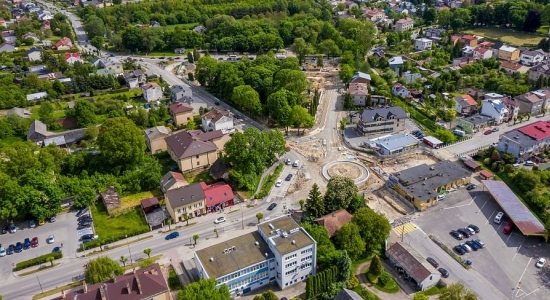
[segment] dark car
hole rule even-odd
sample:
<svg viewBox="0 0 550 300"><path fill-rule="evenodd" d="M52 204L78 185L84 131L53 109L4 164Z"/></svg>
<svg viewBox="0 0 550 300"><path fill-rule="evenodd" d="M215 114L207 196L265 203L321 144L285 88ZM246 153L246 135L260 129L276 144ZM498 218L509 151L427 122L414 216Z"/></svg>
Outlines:
<svg viewBox="0 0 550 300"><path fill-rule="evenodd" d="M87 243L93 241L93 239L89 237L85 237L87 238L82 238L82 243Z"/></svg>
<svg viewBox="0 0 550 300"><path fill-rule="evenodd" d="M463 239L463 235L457 231L456 230L452 230L450 233L452 236L459 240L462 240Z"/></svg>
<svg viewBox="0 0 550 300"><path fill-rule="evenodd" d="M86 213L88 212L89 208L87 207L82 209L76 214L76 217L80 217Z"/></svg>
<svg viewBox="0 0 550 300"><path fill-rule="evenodd" d="M220 103L221 102L217 101L215 103L216 106L220 105Z"/></svg>
<svg viewBox="0 0 550 300"><path fill-rule="evenodd" d="M3 227L2 228L1 233L4 234L6 234L8 232L9 228L7 225Z"/></svg>
<svg viewBox="0 0 550 300"><path fill-rule="evenodd" d="M475 233L479 233L480 232L480 228L477 226L473 224L471 224L467 226L475 231Z"/></svg>
<svg viewBox="0 0 550 300"><path fill-rule="evenodd" d="M460 246L456 246L455 245L454 250L461 255L463 255L467 252Z"/></svg>
<svg viewBox="0 0 550 300"><path fill-rule="evenodd" d="M169 240L173 239L177 237L179 237L179 232L173 232L169 234L165 237L165 240Z"/></svg>
<svg viewBox="0 0 550 300"><path fill-rule="evenodd" d="M77 218L79 219L76 220L80 221L87 218L90 218L90 215L88 214L84 214L86 215L83 215Z"/></svg>
<svg viewBox="0 0 550 300"><path fill-rule="evenodd" d="M53 216L49 218L49 222L52 223L54 223L56 220L56 216Z"/></svg>
<svg viewBox="0 0 550 300"><path fill-rule="evenodd" d="M484 243L478 239L473 239L472 241L477 244L480 248L484 248L485 247L485 243Z"/></svg>
<svg viewBox="0 0 550 300"><path fill-rule="evenodd" d="M11 255L13 254L15 250L15 246L13 244L9 245L9 246L7 250L7 255Z"/></svg>
<svg viewBox="0 0 550 300"><path fill-rule="evenodd" d="M24 242L23 243L23 249L26 250L30 248L31 246L31 242L29 238L25 238Z"/></svg>
<svg viewBox="0 0 550 300"><path fill-rule="evenodd" d="M93 240L98 238L99 237L93 234L86 234L82 236L82 240L88 239Z"/></svg>
<svg viewBox="0 0 550 300"><path fill-rule="evenodd" d="M474 251L478 251L476 250L480 249L479 245L476 243L472 241L466 241L466 244L470 246Z"/></svg>
<svg viewBox="0 0 550 300"><path fill-rule="evenodd" d="M276 203L272 203L267 209L269 211L273 210L277 205Z"/></svg>
<svg viewBox="0 0 550 300"><path fill-rule="evenodd" d="M460 232L464 237L469 238L471 236L471 232L469 232L469 230L461 228L456 231Z"/></svg>
<svg viewBox="0 0 550 300"><path fill-rule="evenodd" d="M33 237L31 243L31 247L33 247L33 248L38 246L39 244L38 238L37 237Z"/></svg>
<svg viewBox="0 0 550 300"><path fill-rule="evenodd" d="M288 174L285 179L286 181L290 181L292 179L293 175L294 174Z"/></svg>
<svg viewBox="0 0 550 300"><path fill-rule="evenodd" d="M484 135L488 135L492 133L494 131L490 130L488 130L484 132Z"/></svg>
<svg viewBox="0 0 550 300"><path fill-rule="evenodd" d="M93 219L89 217L87 218L85 218L79 221L79 224L89 223L93 222Z"/></svg>
<svg viewBox="0 0 550 300"><path fill-rule="evenodd" d="M477 186L475 184L471 184L467 186L467 190L472 190L476 188Z"/></svg>
<svg viewBox="0 0 550 300"><path fill-rule="evenodd" d="M61 252L61 247L54 247L52 251L53 252Z"/></svg>
<svg viewBox="0 0 550 300"><path fill-rule="evenodd" d="M92 224L90 223L86 224L80 225L77 227L77 230L81 230L83 229L90 228Z"/></svg>
<svg viewBox="0 0 550 300"><path fill-rule="evenodd" d="M439 266L438 262L434 259L430 257L429 256L426 260L433 266L436 268Z"/></svg>
<svg viewBox="0 0 550 300"><path fill-rule="evenodd" d="M410 133L413 135L415 135L419 133L421 131L417 130L414 130Z"/></svg>
<svg viewBox="0 0 550 300"><path fill-rule="evenodd" d="M441 273L443 278L447 278L449 277L449 273L446 269L442 268L440 268L437 270Z"/></svg>
<svg viewBox="0 0 550 300"><path fill-rule="evenodd" d="M15 246L15 252L18 253L22 252L23 248L23 246L21 242L17 242Z"/></svg>

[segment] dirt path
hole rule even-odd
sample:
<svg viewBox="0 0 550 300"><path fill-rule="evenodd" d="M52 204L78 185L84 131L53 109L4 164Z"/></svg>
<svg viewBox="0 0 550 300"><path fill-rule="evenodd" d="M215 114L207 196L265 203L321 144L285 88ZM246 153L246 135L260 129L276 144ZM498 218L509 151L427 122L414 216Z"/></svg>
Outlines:
<svg viewBox="0 0 550 300"><path fill-rule="evenodd" d="M366 271L370 265L370 262L366 262L361 264L356 268L355 273L361 285L371 292L377 295L380 299L385 300L396 300L413 299L405 293L400 289L398 293L392 294L386 293L379 290L372 286L372 284L368 282L368 280L364 272L362 272L363 268Z"/></svg>

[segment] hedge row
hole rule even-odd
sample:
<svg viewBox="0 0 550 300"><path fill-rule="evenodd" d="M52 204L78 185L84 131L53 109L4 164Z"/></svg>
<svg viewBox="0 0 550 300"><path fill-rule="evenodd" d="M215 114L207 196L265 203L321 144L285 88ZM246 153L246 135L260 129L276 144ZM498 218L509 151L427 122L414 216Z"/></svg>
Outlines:
<svg viewBox="0 0 550 300"><path fill-rule="evenodd" d="M259 193L255 195L255 199L260 199L267 196L275 183L275 182L281 173L283 169L284 165L283 163L280 163L277 167L273 173L266 177L262 185L261 189Z"/></svg>
<svg viewBox="0 0 550 300"><path fill-rule="evenodd" d="M35 258L17 263L15 267L15 271L17 271L33 266L39 265L45 263L47 263L49 257L53 257L54 260L62 258L63 256L61 251L57 252L49 253L48 254L42 255Z"/></svg>
<svg viewBox="0 0 550 300"><path fill-rule="evenodd" d="M429 235L430 239L439 246L446 252L454 259L465 268L468 269L472 268L471 267L470 265L467 265L465 261L451 249L448 247L435 236L433 235Z"/></svg>

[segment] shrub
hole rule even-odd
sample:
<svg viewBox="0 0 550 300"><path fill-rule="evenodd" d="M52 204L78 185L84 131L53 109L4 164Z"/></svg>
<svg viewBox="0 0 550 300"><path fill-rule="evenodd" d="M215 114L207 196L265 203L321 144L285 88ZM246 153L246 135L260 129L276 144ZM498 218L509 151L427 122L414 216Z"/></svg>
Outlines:
<svg viewBox="0 0 550 300"><path fill-rule="evenodd" d="M61 251L57 252L49 253L48 254L42 255L35 258L17 263L15 267L15 271L17 271L33 266L40 265L40 264L48 262L48 257L53 257L54 260L62 258L63 256Z"/></svg>
<svg viewBox="0 0 550 300"><path fill-rule="evenodd" d="M385 286L392 281L392 277L389 273L385 272L380 276L378 278L379 283L383 286Z"/></svg>
<svg viewBox="0 0 550 300"><path fill-rule="evenodd" d="M273 173L266 177L262 185L261 189L259 193L255 195L255 198L258 199L265 197L268 195L275 182L283 170L284 164L279 164Z"/></svg>
<svg viewBox="0 0 550 300"><path fill-rule="evenodd" d="M373 284L377 284L378 282L378 276L372 275L374 274L367 273L367 279Z"/></svg>
<svg viewBox="0 0 550 300"><path fill-rule="evenodd" d="M359 281L357 277L355 275L351 275L349 281L348 279L347 288L349 289L353 289L359 285Z"/></svg>

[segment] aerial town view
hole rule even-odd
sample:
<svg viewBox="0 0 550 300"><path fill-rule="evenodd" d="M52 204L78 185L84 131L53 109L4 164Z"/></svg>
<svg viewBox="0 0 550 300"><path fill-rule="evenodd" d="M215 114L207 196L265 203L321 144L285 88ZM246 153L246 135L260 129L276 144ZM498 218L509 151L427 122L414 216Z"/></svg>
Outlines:
<svg viewBox="0 0 550 300"><path fill-rule="evenodd" d="M550 300L550 159L550 2L537 0L0 0L0 300L407 300Z"/></svg>

